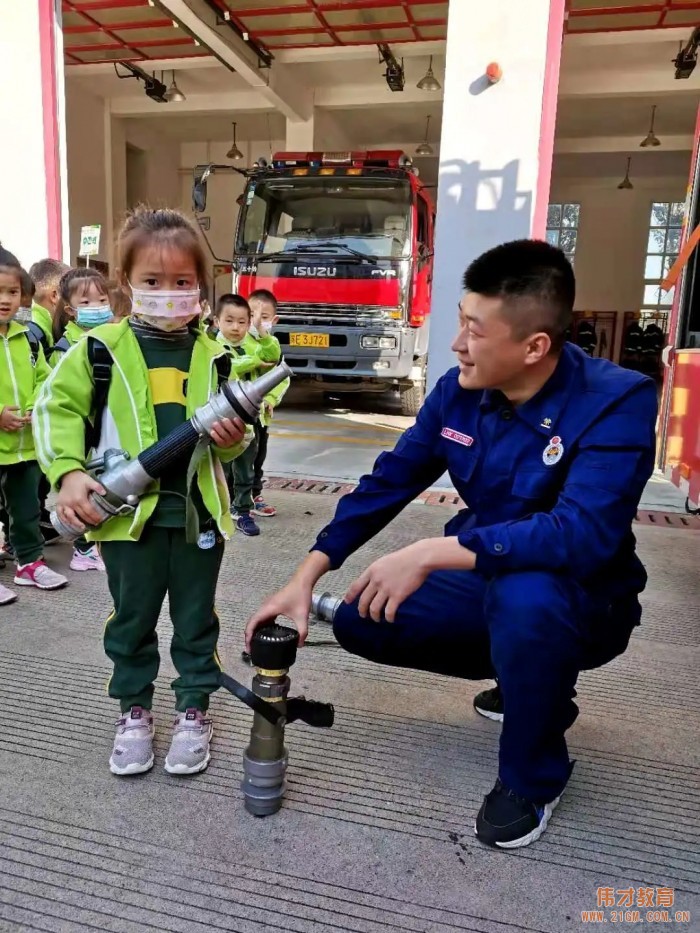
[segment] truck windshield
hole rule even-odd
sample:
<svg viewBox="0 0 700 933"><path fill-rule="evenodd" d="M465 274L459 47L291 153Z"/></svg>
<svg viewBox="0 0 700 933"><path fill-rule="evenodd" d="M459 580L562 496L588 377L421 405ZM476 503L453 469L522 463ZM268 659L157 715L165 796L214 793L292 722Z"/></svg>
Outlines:
<svg viewBox="0 0 700 933"><path fill-rule="evenodd" d="M286 177L250 180L244 196L236 243L236 254L264 254L295 251L302 246L307 254L316 241L327 246L330 239L365 255L381 258L410 256L410 223L412 196L409 182L399 179L376 179L356 177Z"/></svg>

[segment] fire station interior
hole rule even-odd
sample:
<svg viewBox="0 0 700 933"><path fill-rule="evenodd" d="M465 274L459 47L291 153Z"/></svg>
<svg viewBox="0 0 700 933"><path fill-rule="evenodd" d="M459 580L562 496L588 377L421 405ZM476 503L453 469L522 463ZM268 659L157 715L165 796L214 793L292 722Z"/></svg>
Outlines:
<svg viewBox="0 0 700 933"><path fill-rule="evenodd" d="M244 169L278 151L400 149L411 158L422 182L437 196L448 3L434 0L331 3L260 0L177 3L172 0L63 0L71 258L76 259L81 225L100 223L104 232L97 259L110 274L115 266L112 235L125 211L140 202L176 205L190 211L194 166L214 162ZM547 238L562 247L575 265L578 287L573 339L588 352L658 375L673 294L658 287L679 251L700 87L700 68L696 68L700 3L569 0L559 90ZM212 248L215 294L230 288L230 275L221 271L231 259L243 175L223 172L210 179L207 206L198 219ZM201 18L180 14L185 8L201 10Z"/></svg>

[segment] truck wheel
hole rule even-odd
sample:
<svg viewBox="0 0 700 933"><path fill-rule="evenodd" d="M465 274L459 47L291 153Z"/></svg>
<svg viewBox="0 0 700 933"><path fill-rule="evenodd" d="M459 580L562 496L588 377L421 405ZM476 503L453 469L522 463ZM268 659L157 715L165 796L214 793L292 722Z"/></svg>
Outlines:
<svg viewBox="0 0 700 933"><path fill-rule="evenodd" d="M415 382L399 386L401 414L405 416L416 416L418 413L425 399L425 374L421 379Z"/></svg>

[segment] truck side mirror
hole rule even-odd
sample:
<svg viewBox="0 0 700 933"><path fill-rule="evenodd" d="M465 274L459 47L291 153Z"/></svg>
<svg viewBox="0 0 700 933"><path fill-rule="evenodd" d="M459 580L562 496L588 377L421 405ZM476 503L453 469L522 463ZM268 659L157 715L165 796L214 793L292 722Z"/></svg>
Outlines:
<svg viewBox="0 0 700 933"><path fill-rule="evenodd" d="M193 209L195 213L201 213L205 210L207 201L207 179L212 167L203 165L201 166L196 166L194 170L194 178L192 192L192 199Z"/></svg>

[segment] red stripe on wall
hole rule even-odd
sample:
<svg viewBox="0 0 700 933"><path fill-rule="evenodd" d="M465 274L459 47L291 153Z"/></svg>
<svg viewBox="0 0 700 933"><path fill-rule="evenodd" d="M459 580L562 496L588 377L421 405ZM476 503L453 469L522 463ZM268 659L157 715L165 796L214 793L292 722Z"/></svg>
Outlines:
<svg viewBox="0 0 700 933"><path fill-rule="evenodd" d="M546 222L549 201L559 83L561 53L563 38L565 6L565 0L550 0L545 69L538 155L538 175L532 224L532 237L544 239L546 234Z"/></svg>
<svg viewBox="0 0 700 933"><path fill-rule="evenodd" d="M54 0L35 0L38 4L43 118L43 132L45 171L49 256L62 260L61 186L60 182L57 77L57 65L55 35L55 7Z"/></svg>

